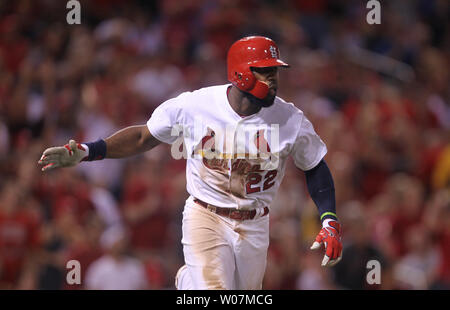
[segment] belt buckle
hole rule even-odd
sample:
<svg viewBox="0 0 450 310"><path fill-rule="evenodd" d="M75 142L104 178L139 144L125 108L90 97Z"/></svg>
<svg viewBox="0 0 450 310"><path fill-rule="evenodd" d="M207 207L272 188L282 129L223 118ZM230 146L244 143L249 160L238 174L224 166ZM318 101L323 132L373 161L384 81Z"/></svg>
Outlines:
<svg viewBox="0 0 450 310"><path fill-rule="evenodd" d="M216 213L216 207L213 206L209 204L206 206L206 209L214 213Z"/></svg>

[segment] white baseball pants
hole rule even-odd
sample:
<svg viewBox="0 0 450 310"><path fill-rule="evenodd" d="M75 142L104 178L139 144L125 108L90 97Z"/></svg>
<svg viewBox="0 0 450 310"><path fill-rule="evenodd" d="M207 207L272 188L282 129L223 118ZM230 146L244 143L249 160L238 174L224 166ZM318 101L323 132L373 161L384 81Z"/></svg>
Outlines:
<svg viewBox="0 0 450 310"><path fill-rule="evenodd" d="M177 289L185 290L192 289L227 289L250 290L261 289L266 266L267 252L269 241L269 215L242 221L230 219L216 214L195 203L193 197L189 197L184 208L182 228L183 235L182 240L184 256L186 265L181 268L177 274L176 279Z"/></svg>

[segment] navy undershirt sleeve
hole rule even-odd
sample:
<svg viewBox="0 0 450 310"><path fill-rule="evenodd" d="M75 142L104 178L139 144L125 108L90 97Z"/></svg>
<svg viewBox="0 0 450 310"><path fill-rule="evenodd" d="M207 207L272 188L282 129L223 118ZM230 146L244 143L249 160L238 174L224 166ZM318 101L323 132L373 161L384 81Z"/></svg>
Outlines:
<svg viewBox="0 0 450 310"><path fill-rule="evenodd" d="M319 164L312 169L305 171L306 181L308 190L310 195L317 207L319 212L321 221L322 221L328 218L337 220L336 212L336 208L335 191L333 179L330 171L325 161L322 159Z"/></svg>

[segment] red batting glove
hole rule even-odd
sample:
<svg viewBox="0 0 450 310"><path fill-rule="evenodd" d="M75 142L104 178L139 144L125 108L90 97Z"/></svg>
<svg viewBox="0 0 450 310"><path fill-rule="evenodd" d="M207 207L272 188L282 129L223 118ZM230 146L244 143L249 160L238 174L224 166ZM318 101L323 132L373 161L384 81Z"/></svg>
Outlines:
<svg viewBox="0 0 450 310"><path fill-rule="evenodd" d="M326 266L331 267L337 264L341 260L342 256L342 247L343 249L341 238L341 225L335 220L330 219L326 219L323 223L322 228L311 247L311 250L316 250L320 248L323 243L325 247L325 254L322 262L322 266Z"/></svg>

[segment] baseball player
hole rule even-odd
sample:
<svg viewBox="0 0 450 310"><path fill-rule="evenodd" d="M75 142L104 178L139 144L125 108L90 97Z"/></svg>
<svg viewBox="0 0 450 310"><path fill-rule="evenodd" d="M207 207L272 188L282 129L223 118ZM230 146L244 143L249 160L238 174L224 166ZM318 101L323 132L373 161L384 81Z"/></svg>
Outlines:
<svg viewBox="0 0 450 310"><path fill-rule="evenodd" d="M341 229L336 215L334 183L329 169L323 158L328 150L303 112L293 105L276 96L278 84L278 67L289 67L280 59L278 47L273 40L265 37L252 36L240 39L231 46L227 56L228 84L203 88L192 92L186 92L161 104L152 114L146 125L126 127L107 138L88 143L77 143L72 139L64 146L47 148L39 161L45 171L60 167L74 166L82 161L92 161L107 158L121 158L148 151L162 142L172 144L182 139L187 156L186 179L189 196L184 206L182 226L182 240L185 262L176 275L176 289L261 289L266 265L267 250L269 245L269 207L283 179L287 158L291 155L296 166L305 172L308 190L318 209L322 228L311 247L314 251L324 245L325 251L322 266L334 266L342 256Z"/></svg>

